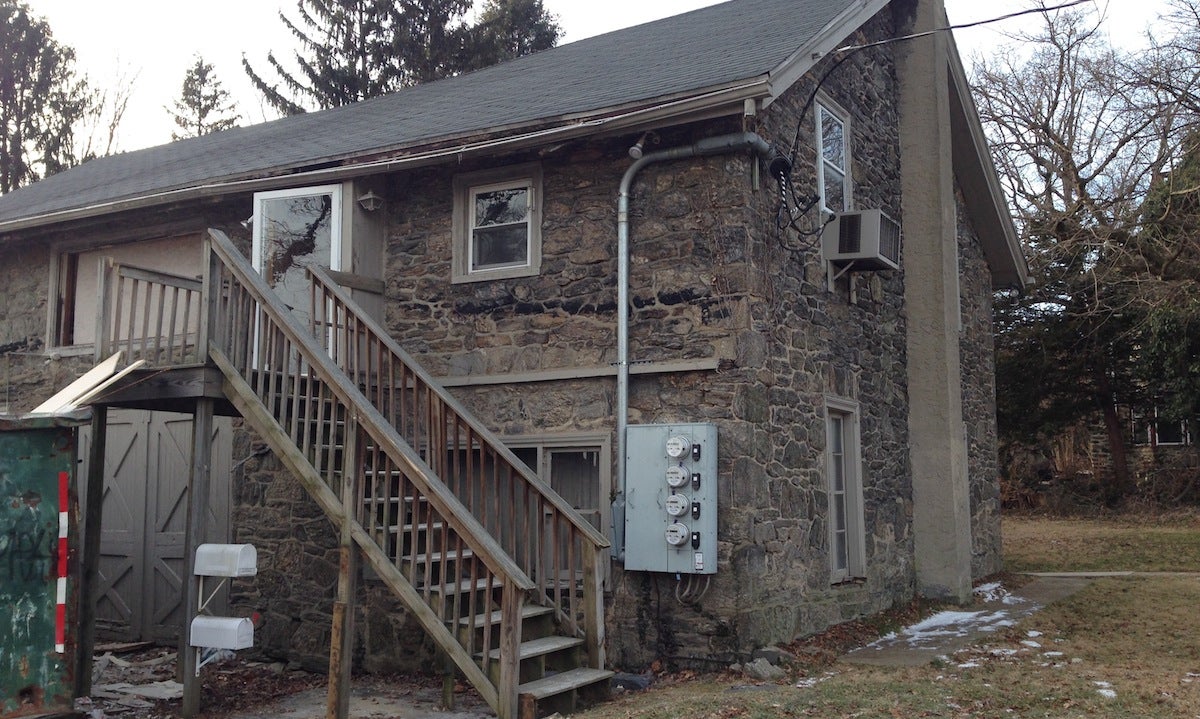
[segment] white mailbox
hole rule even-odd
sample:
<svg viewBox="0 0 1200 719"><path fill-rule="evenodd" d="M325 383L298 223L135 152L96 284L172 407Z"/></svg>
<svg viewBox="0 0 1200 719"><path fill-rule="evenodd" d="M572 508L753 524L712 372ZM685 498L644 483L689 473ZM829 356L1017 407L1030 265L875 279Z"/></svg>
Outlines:
<svg viewBox="0 0 1200 719"><path fill-rule="evenodd" d="M253 624L249 618L197 616L192 620L190 642L191 646L197 647L236 650L253 647Z"/></svg>
<svg viewBox="0 0 1200 719"><path fill-rule="evenodd" d="M197 547L194 574L200 576L233 577L255 576L257 571L257 555L255 547L250 544L216 544L206 543Z"/></svg>

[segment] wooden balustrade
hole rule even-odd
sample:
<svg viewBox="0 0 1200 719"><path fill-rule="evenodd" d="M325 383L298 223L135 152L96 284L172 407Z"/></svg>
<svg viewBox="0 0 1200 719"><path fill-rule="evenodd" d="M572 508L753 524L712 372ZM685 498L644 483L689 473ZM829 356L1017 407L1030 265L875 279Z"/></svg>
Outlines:
<svg viewBox="0 0 1200 719"><path fill-rule="evenodd" d="M515 706L514 687L498 687L487 678L489 654L498 649L503 662L518 662L521 605L534 584L418 455L343 373L307 328L303 328L223 235L214 231L211 238L210 287L221 289L212 305L210 353L222 370L241 378L245 390L276 422L265 439L279 452L294 457L288 467L318 476L323 485L309 489L332 517L353 522L355 538L382 579L401 580L400 595L418 599L427 609L413 613L477 687L489 702ZM362 502L355 508L341 507L341 479L344 471L362 471ZM517 626L483 624L480 631L450 631L447 627L471 626L477 613L490 612L493 602L503 616L517 616ZM349 462L341 453L347 445L358 449Z"/></svg>
<svg viewBox="0 0 1200 719"><path fill-rule="evenodd" d="M101 259L98 286L96 356L100 359L122 350L127 363L142 359L150 366L168 366L203 363L204 359L198 335L200 325L202 285L201 280L114 262L111 258Z"/></svg>
<svg viewBox="0 0 1200 719"><path fill-rule="evenodd" d="M595 570L597 559L609 544L607 539L535 474L424 371L379 325L359 310L348 293L321 268L309 267L313 290L309 310L313 333L331 358L360 389L410 446L420 451L425 461L507 553L540 587L559 612L559 620L576 635L587 638L590 652L602 658L602 644L590 645L603 634L600 612L603 573Z"/></svg>

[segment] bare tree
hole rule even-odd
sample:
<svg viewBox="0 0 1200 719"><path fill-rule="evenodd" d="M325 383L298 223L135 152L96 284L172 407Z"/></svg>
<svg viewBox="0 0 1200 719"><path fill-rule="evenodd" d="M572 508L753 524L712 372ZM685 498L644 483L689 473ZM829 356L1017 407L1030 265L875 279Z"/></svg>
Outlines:
<svg viewBox="0 0 1200 719"><path fill-rule="evenodd" d="M1131 488L1126 456L1126 426L1117 410L1119 404L1135 401L1144 387L1137 371L1138 340L1148 309L1163 302L1166 289L1153 266L1144 206L1148 191L1170 176L1194 113L1178 99L1195 93L1195 74L1181 71L1188 60L1171 39L1136 57L1115 51L1099 31L1100 18L1091 11L1046 12L1040 32L1017 38L1018 44L974 65L974 94L1038 284L1024 297L998 302L998 401L1008 429L1026 438L1066 426L1093 409L1103 415L1116 477L1106 499L1117 501ZM1194 11L1194 0L1176 0ZM1169 81L1162 80L1167 67L1173 68Z"/></svg>
<svg viewBox="0 0 1200 719"><path fill-rule="evenodd" d="M118 141L119 130L136 84L138 73L129 74L129 69L118 64L111 84L94 92L93 104L87 113L78 121L74 133L76 143L74 154L81 161L113 154L119 150Z"/></svg>

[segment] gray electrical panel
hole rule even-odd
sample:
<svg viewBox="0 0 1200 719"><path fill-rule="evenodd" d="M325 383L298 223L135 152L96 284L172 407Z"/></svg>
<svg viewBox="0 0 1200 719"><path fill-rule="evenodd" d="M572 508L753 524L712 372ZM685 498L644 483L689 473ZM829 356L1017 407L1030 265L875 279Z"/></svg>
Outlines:
<svg viewBox="0 0 1200 719"><path fill-rule="evenodd" d="M629 425L626 438L625 537L625 569L694 574L714 574L717 567L717 428L711 424Z"/></svg>

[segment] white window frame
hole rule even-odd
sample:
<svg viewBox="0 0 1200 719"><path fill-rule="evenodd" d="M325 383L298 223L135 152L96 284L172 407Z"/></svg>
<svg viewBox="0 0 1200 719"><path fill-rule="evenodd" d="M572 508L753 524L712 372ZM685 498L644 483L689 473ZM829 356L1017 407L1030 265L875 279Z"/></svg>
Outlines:
<svg viewBox="0 0 1200 719"><path fill-rule="evenodd" d="M866 573L866 546L860 430L860 407L858 402L843 397L825 396L826 447L825 454L828 521L829 568L831 585L864 577ZM845 534L845 559L837 555L837 535L840 531ZM839 464L844 481L842 492L835 491L835 479ZM842 454L835 453L834 432L841 431ZM844 517L838 516L836 499L839 493L843 498Z"/></svg>
<svg viewBox="0 0 1200 719"><path fill-rule="evenodd" d="M542 172L539 164L530 164L493 169L456 176L453 181L454 201L453 223L452 278L453 284L539 275L541 262ZM472 268L474 219L474 198L477 193L526 187L528 194L528 227L526 261L520 264L481 268Z"/></svg>
<svg viewBox="0 0 1200 719"><path fill-rule="evenodd" d="M851 141L852 135L849 114L825 95L820 93L815 104L815 152L817 193L820 199L820 207L824 212L834 214L852 210L854 205L853 193ZM837 170L843 175L843 207L830 207L826 195L826 166L836 167L824 157L823 114L828 114L841 124L843 132L843 140L842 157L845 165Z"/></svg>
<svg viewBox="0 0 1200 719"><path fill-rule="evenodd" d="M600 532L611 540L613 484L611 438L609 434L585 432L505 436L501 438L502 443L511 449L532 449L536 451L536 466L529 468L550 487L552 482L550 457L555 452L574 451L597 452L599 484L597 490ZM611 586L611 562L605 561L603 578L606 589Z"/></svg>
<svg viewBox="0 0 1200 719"><path fill-rule="evenodd" d="M252 267L261 274L262 268L263 237L262 208L265 201L293 197L326 194L331 195L330 240L330 249L331 255L329 269L337 271L342 270L342 227L343 223L342 206L343 187L339 184L301 187L270 191L256 192L253 200Z"/></svg>

